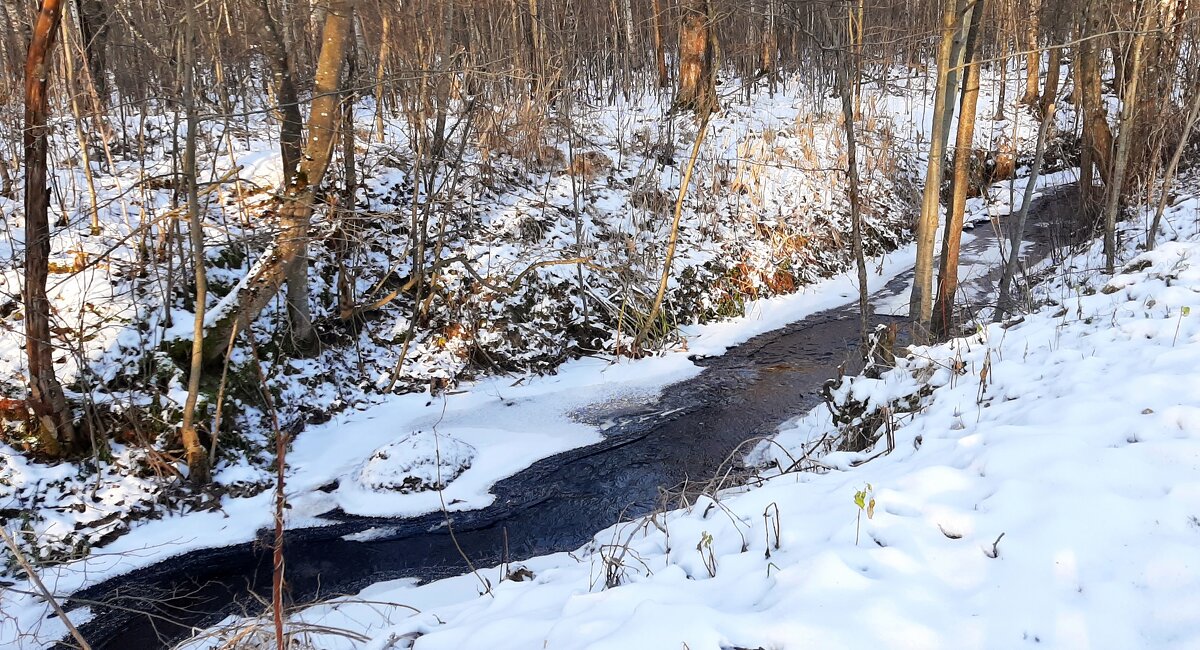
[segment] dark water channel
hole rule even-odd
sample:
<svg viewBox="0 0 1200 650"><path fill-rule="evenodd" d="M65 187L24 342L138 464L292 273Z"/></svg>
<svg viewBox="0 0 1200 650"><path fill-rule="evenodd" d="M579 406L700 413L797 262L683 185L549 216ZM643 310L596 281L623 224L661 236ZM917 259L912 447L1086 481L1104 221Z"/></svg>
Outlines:
<svg viewBox="0 0 1200 650"><path fill-rule="evenodd" d="M781 423L818 405L821 383L836 375L838 366L852 359L860 336L857 310L851 295L847 306L821 312L783 328L755 337L717 357L695 360L705 369L698 376L666 388L656 403L607 409L603 405L585 412L584 420L610 423L603 442L547 458L494 486L495 503L485 509L451 514L457 542L478 568L579 547L599 530L620 520L647 513L660 503L661 489L712 478L739 443L774 432ZM191 552L115 578L75 594L68 606L92 604L97 616L80 630L93 648L119 650L165 647L229 614L263 611L255 596L268 598L271 585L271 552L265 543L245 543ZM404 577L429 580L462 574L468 567L451 540L442 513L403 519L356 518L332 513L329 526L289 531L286 546L287 578L292 602L301 603L356 591L373 582ZM989 226L976 228L976 247L994 245L996 237ZM875 296L893 295L905 289L910 273L895 279ZM348 541L342 536L372 530L379 536L363 541ZM1054 237L1032 236L1040 242L1033 255L1045 254ZM1030 234L1043 230L1035 219ZM883 315L876 322L895 320Z"/></svg>

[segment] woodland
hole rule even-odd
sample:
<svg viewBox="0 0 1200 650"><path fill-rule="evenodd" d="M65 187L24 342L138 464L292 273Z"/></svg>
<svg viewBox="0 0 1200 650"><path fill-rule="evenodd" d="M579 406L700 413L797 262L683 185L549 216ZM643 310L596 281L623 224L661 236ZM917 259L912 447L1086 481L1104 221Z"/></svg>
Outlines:
<svg viewBox="0 0 1200 650"><path fill-rule="evenodd" d="M857 472L933 442L962 415L946 398L973 377L963 400L1002 419L1011 400L1069 398L1039 367L1080 371L1117 350L1132 318L1158 318L1173 355L1191 353L1188 265L1196 234L1200 106L1200 9L1187 0L6 0L0 7L0 581L0 647L134 647L89 628L106 608L74 595L171 557L258 539L271 577L233 620L207 613L157 637L162 647L485 647L435 613L384 616L361 595L355 615L299 604L343 594L289 592L286 539L332 512L370 530L440 512L473 599L524 579L510 565L508 528L498 581L477 577L489 562L455 539L452 514L491 507L496 483L540 462L613 441L639 407L658 427L694 407L667 408L673 387L751 339L841 308L830 338L810 338L832 361L788 407L741 432L712 465L689 466L665 502L587 521L588 535L624 520L668 536L635 563L633 533L622 543L588 542L604 573L585 592L650 580L655 560L717 582L727 565L714 523L685 541L689 560L673 560L666 520L707 502L740 525L722 490L737 487L759 539L725 551L771 558L802 499L756 497L796 475L854 475L853 551L888 499ZM675 638L668 622L620 647L805 647L796 628L771 636L748 615L705 636ZM1188 647L1200 622L1155 642L1087 627L1096 647ZM461 604L464 631L496 617L517 631L528 612ZM1122 365L1106 367L1144 418L1159 417ZM933 642L910 630L911 647L1018 647L964 635ZM506 647L544 647L551 630L511 636ZM816 635L830 647L873 647L880 639ZM674 449L705 445L706 423L697 421ZM1027 388L1002 390L996 379L1015 363ZM584 544L574 537L556 546L532 546L521 560ZM973 534L938 519L939 541ZM788 358L750 373L799 372ZM988 529L984 562L1007 546ZM406 575L381 569L350 589ZM1058 628L1051 647L1086 647ZM96 569L105 555L134 557L127 565ZM406 584L383 600L426 597ZM1092 352L1065 362L1066 340ZM713 401L742 380L702 389ZM205 532L219 514L240 528ZM165 534L171 523L192 532L184 543ZM1171 494L1199 479L1182 470ZM1179 507L1200 515L1196 490ZM1137 305L1087 305L1124 296ZM603 647L564 637L559 647ZM1190 393L1167 407L1193 409ZM498 416L487 397L516 413Z"/></svg>

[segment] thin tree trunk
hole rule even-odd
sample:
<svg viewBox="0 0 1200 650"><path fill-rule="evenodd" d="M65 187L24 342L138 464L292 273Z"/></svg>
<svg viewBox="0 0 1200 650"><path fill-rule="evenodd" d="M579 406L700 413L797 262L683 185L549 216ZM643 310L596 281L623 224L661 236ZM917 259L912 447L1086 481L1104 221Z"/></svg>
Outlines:
<svg viewBox="0 0 1200 650"><path fill-rule="evenodd" d="M1047 114L1049 105L1056 103L1057 95L1059 90L1062 48L1053 45L1049 50L1049 59L1045 85L1040 99L1038 113L1044 118Z"/></svg>
<svg viewBox="0 0 1200 650"><path fill-rule="evenodd" d="M1132 147L1133 123L1135 110L1139 99L1138 90L1142 60L1142 49L1146 38L1146 34L1154 15L1152 8L1139 4L1144 11L1144 16L1130 46L1130 59L1123 97L1119 129L1116 138L1115 153L1109 181L1106 188L1104 212L1104 244L1106 273L1112 274L1115 270L1116 254L1116 225L1127 165Z"/></svg>
<svg viewBox="0 0 1200 650"><path fill-rule="evenodd" d="M183 101L187 115L184 167L184 175L187 185L187 211L195 282L194 323L187 396L184 404L181 435L189 471L188 478L191 483L202 486L211 480L208 455L200 441L194 425L195 410L198 399L203 366L204 323L207 294L203 228L199 211L196 153L198 132L198 119L194 89L195 51L195 6L188 2L186 12L186 24L184 38L184 72Z"/></svg>
<svg viewBox="0 0 1200 650"><path fill-rule="evenodd" d="M28 402L38 421L40 439L46 452L53 456L62 456L74 451L78 443L72 414L67 405L64 391L55 374L53 356L54 351L49 324L50 306L46 291L51 243L48 217L49 193L47 182L48 129L47 124L48 99L47 95L51 56L62 15L62 0L43 0L35 22L25 66L24 152L25 156L25 287L24 298L27 354L30 396Z"/></svg>
<svg viewBox="0 0 1200 650"><path fill-rule="evenodd" d="M390 16L385 12L382 19L380 46L376 70L375 95L375 124L376 138L379 142L383 142L385 136L384 119L385 100L384 83L387 61L390 50Z"/></svg>
<svg viewBox="0 0 1200 650"><path fill-rule="evenodd" d="M950 120L953 114L953 98L956 93L957 77L951 69L957 57L956 44L967 5L967 0L946 3L942 18L942 39L938 54L938 76L933 117L933 128L921 211L917 224L917 251L914 269L914 284L910 301L910 316L914 329L914 341L921 344L928 340L932 305L933 261L935 240L939 214L941 186Z"/></svg>
<svg viewBox="0 0 1200 650"><path fill-rule="evenodd" d="M999 289L998 305L993 317L993 322L1001 322L1011 310L1013 302L1011 294L1012 283L1019 268L1020 250L1028 214L1035 192L1035 188L1042 166L1049 127L1053 120L1055 104L1047 106L1047 115L1039 127L1037 146L1028 181L1024 191L1022 205L1010 232L1008 256L1001 279Z"/></svg>
<svg viewBox="0 0 1200 650"><path fill-rule="evenodd" d="M652 0L653 18L652 22L653 32L653 43L655 50L655 57L657 70L658 88L664 88L668 87L670 82L666 60L665 43L662 32L662 13L661 0Z"/></svg>
<svg viewBox="0 0 1200 650"><path fill-rule="evenodd" d="M935 336L941 338L948 337L955 327L954 300L958 285L958 266L968 189L970 184L970 165L974 152L974 136L979 90L980 66L976 59L975 50L984 9L984 0L979 0L973 10L966 48L968 65L960 99L960 110L955 149L951 204L947 213L939 270L937 296L932 315L932 329Z"/></svg>
<svg viewBox="0 0 1200 650"><path fill-rule="evenodd" d="M280 151L284 172L283 183L285 187L291 182L298 169L301 159L303 136L302 132L303 120L296 88L293 60L293 45L290 41L286 25L280 25L271 12L268 0L259 0L260 10L262 14L268 37L266 41L273 67L278 109L280 116Z"/></svg>
<svg viewBox="0 0 1200 650"><path fill-rule="evenodd" d="M859 287L859 298L861 349L865 352L869 349L871 330L870 324L871 314L868 296L868 275L863 247L862 214L860 202L860 179L857 164L857 147L855 125L855 110L851 89L858 74L857 66L851 66L844 50L852 45L844 42L835 52L837 63L835 67L835 78L843 115L843 123L847 144L847 170L852 229L852 249L855 260ZM822 10L822 16L829 34L836 33L827 10ZM850 41L854 35L852 28L849 32Z"/></svg>

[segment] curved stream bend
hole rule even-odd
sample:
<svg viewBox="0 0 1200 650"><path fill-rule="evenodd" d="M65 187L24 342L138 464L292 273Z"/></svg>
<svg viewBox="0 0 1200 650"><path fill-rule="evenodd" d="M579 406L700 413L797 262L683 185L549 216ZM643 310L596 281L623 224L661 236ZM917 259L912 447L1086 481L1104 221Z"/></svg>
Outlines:
<svg viewBox="0 0 1200 650"><path fill-rule="evenodd" d="M451 514L458 544L478 568L579 547L597 532L621 519L650 512L659 502L660 487L711 478L735 447L750 438L773 434L781 423L816 406L821 383L836 374L838 365L851 358L860 336L857 312L852 304L816 314L786 327L753 338L718 357L696 360L706 368L698 377L667 387L658 403L634 410L589 411L589 416L617 422L600 443L544 459L494 486L495 502L485 509ZM70 606L92 605L97 615L80 630L96 650L163 647L227 615L262 608L252 597L270 594L272 554L265 543L245 543L194 551L115 578L73 595ZM353 517L334 513L330 526L289 531L285 551L291 599L298 603L354 592L371 583L405 576L429 580L462 574L468 567L449 538L443 513L397 519ZM905 289L909 275L901 275L879 293L892 296ZM981 228L978 240L995 240L990 228ZM1041 254L1048 250L1051 238L1042 237Z"/></svg>

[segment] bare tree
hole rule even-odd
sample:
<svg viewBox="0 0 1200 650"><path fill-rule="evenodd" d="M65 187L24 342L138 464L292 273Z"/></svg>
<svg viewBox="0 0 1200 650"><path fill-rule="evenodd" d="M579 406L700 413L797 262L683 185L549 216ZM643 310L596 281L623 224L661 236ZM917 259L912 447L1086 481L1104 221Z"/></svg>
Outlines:
<svg viewBox="0 0 1200 650"><path fill-rule="evenodd" d="M226 317L209 331L205 339L212 342L205 346L205 359L214 361L223 354L235 322L252 322L273 298L286 281L288 288L287 308L293 341L298 349L309 349L316 342L308 301L308 265L307 250L308 230L317 195L333 154L340 115L338 108L340 83L352 27L353 2L349 0L332 0L326 14L310 112L306 148L297 173L290 183L280 211L281 231L268 258L240 289L239 311Z"/></svg>
<svg viewBox="0 0 1200 650"><path fill-rule="evenodd" d="M47 179L48 130L47 125L48 99L47 94L51 58L62 15L62 0L43 0L35 22L25 67L24 153L25 157L25 289L24 293L26 342L30 396L27 402L37 418L40 439L46 452L54 457L74 452L78 443L74 419L54 369L54 350L49 323L50 306L46 291L51 245L51 235L48 216L49 198Z"/></svg>

